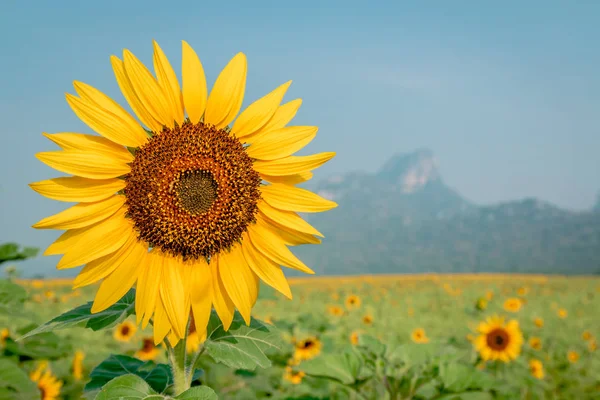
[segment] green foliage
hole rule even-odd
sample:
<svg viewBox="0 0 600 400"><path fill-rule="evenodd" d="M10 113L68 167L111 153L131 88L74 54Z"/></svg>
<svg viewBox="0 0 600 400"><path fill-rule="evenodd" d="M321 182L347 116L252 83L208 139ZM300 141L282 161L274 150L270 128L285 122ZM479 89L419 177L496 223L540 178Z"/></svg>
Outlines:
<svg viewBox="0 0 600 400"><path fill-rule="evenodd" d="M146 381L137 375L132 374L128 374L117 377L106 384L96 396L95 400L154 400L166 399L187 400L218 400L216 393L211 388L205 387L195 387L187 390L176 397L172 397L156 393Z"/></svg>
<svg viewBox="0 0 600 400"><path fill-rule="evenodd" d="M4 314L5 315L18 316L22 315L24 302L27 298L27 294L24 288L6 279L0 279L0 315Z"/></svg>
<svg viewBox="0 0 600 400"><path fill-rule="evenodd" d="M0 358L0 399L7 400L30 400L39 398L40 394L36 384L30 380L28 375L15 363L7 359Z"/></svg>
<svg viewBox="0 0 600 400"><path fill-rule="evenodd" d="M0 264L9 261L16 261L23 260L37 256L39 249L32 247L25 247L21 249L19 245L15 243L5 243L0 246Z"/></svg>

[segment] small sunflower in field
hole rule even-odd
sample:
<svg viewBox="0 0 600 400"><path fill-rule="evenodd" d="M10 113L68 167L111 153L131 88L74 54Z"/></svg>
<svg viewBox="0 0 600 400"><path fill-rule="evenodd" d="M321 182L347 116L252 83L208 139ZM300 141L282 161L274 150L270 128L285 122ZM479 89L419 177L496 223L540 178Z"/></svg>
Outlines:
<svg viewBox="0 0 600 400"><path fill-rule="evenodd" d="M532 376L538 379L543 379L545 374L544 371L543 365L541 361L536 359L531 359L529 362L529 366L530 372Z"/></svg>
<svg viewBox="0 0 600 400"><path fill-rule="evenodd" d="M160 349L156 346L153 338L151 337L147 337L142 340L142 347L135 353L135 357L141 360L146 361L151 360L155 360L160 353Z"/></svg>
<svg viewBox="0 0 600 400"><path fill-rule="evenodd" d="M361 305L361 300L359 296L355 295L348 295L345 301L345 304L347 309L356 309L360 307Z"/></svg>
<svg viewBox="0 0 600 400"><path fill-rule="evenodd" d="M83 375L83 361L85 357L85 355L83 351L77 350L74 355L72 363L72 370L73 378L78 381L82 379Z"/></svg>
<svg viewBox="0 0 600 400"><path fill-rule="evenodd" d="M340 316L344 315L344 311L342 307L335 305L333 305L328 307L328 313L331 315L336 316Z"/></svg>
<svg viewBox="0 0 600 400"><path fill-rule="evenodd" d="M538 317L537 316L534 320L534 323L536 327L541 328L544 326L544 320L542 318Z"/></svg>
<svg viewBox="0 0 600 400"><path fill-rule="evenodd" d="M36 289L40 289L44 287L45 285L44 281L43 280L35 279L37 280L33 280L31 286Z"/></svg>
<svg viewBox="0 0 600 400"><path fill-rule="evenodd" d="M504 317L493 316L480 323L477 329L479 335L474 342L474 347L479 353L482 359L486 361L493 360L500 360L506 362L516 359L520 353L523 343L523 336L518 323L516 320L505 321Z"/></svg>
<svg viewBox="0 0 600 400"><path fill-rule="evenodd" d="M8 328L4 328L0 330L0 344L4 345L6 339L10 337L10 332Z"/></svg>
<svg viewBox="0 0 600 400"><path fill-rule="evenodd" d="M55 400L59 399L61 389L63 385L62 381L58 380L56 376L51 371L47 362L43 361L39 365L30 375L31 381L35 382L41 394L41 400Z"/></svg>
<svg viewBox="0 0 600 400"><path fill-rule="evenodd" d="M594 338L591 332L586 330L582 334L582 338L584 341L588 341Z"/></svg>
<svg viewBox="0 0 600 400"><path fill-rule="evenodd" d="M311 336L299 341L295 341L294 347L295 345L294 358L302 361L311 359L315 357L321 353L322 343L317 337Z"/></svg>
<svg viewBox="0 0 600 400"><path fill-rule="evenodd" d="M568 316L568 312L567 310L563 308L559 308L557 312L558 317L562 319L566 318Z"/></svg>
<svg viewBox="0 0 600 400"><path fill-rule="evenodd" d="M516 312L520 311L521 308L523 303L520 299L516 298L510 298L505 301L503 306L504 310L508 311L509 312Z"/></svg>
<svg viewBox="0 0 600 400"><path fill-rule="evenodd" d="M488 304L488 300L485 298L482 297L478 299L477 300L475 308L478 310L482 311L486 309L487 309Z"/></svg>
<svg viewBox="0 0 600 400"><path fill-rule="evenodd" d="M486 300L490 301L492 300L494 296L494 292L490 290L487 290L485 296Z"/></svg>
<svg viewBox="0 0 600 400"><path fill-rule="evenodd" d="M540 338L534 336L529 339L529 345L532 349L536 350L540 350L542 347L542 343Z"/></svg>
<svg viewBox="0 0 600 400"><path fill-rule="evenodd" d="M597 341L594 339L593 339L588 342L588 349L590 352L594 352L596 351L598 346L597 345Z"/></svg>
<svg viewBox="0 0 600 400"><path fill-rule="evenodd" d="M289 382L295 385L300 384L305 375L306 374L302 371L294 371L292 367L288 366L285 369L284 375L284 379Z"/></svg>
<svg viewBox="0 0 600 400"><path fill-rule="evenodd" d="M362 320L363 324L368 325L372 325L372 324L374 320L373 316L369 314L362 316Z"/></svg>
<svg viewBox="0 0 600 400"><path fill-rule="evenodd" d="M525 296L529 292L529 288L527 287L521 287L517 290L517 294L520 296Z"/></svg>
<svg viewBox="0 0 600 400"><path fill-rule="evenodd" d="M429 339L426 334L425 330L422 328L415 328L411 333L411 340L416 343L423 344L428 343Z"/></svg>
<svg viewBox="0 0 600 400"><path fill-rule="evenodd" d="M145 328L152 318L156 345L169 335L171 344L184 337L190 311L194 314L198 332L205 331L213 305L226 330L230 328L236 307L248 325L258 294L258 281L262 280L290 299L291 291L281 265L312 274L311 270L291 252L288 246L319 243L323 235L297 214L322 212L337 207L336 203L295 185L312 179L312 171L336 156L333 152L304 156L293 156L315 138L318 128L314 126L287 126L302 104L300 99L281 104L292 81L286 82L241 111L246 89L247 59L243 53L236 54L222 70L209 93L203 67L196 53L186 42L182 42L181 82L162 49L154 42L154 74L128 50L124 50L122 59L112 55L111 63L118 84L133 114L96 88L79 81L73 82L77 95L67 94L66 100L76 115L98 135L75 133L43 134L62 150L37 153L38 160L59 171L71 175L29 184L31 188L45 197L79 204L34 224L36 229L56 229L66 231L45 251L45 255L64 254L56 266L61 270L85 265L73 284L77 288L101 281L91 311L97 313L109 308L136 285L136 321Z"/></svg>
<svg viewBox="0 0 600 400"><path fill-rule="evenodd" d="M129 342L135 334L137 330L136 326L132 321L126 320L121 323L115 327L113 334L114 339L120 342Z"/></svg>
<svg viewBox="0 0 600 400"><path fill-rule="evenodd" d="M567 358L569 362L574 363L578 362L578 361L580 357L579 353L576 351L575 351L572 350L567 353Z"/></svg>
<svg viewBox="0 0 600 400"><path fill-rule="evenodd" d="M353 345L357 345L359 341L359 336L360 334L356 331L354 331L350 334L349 339L351 344Z"/></svg>
<svg viewBox="0 0 600 400"><path fill-rule="evenodd" d="M199 334L193 321L193 316L191 322L190 320L188 335L186 341L186 349L187 353L196 353L199 349L201 344L205 339L205 334L202 335L202 338Z"/></svg>

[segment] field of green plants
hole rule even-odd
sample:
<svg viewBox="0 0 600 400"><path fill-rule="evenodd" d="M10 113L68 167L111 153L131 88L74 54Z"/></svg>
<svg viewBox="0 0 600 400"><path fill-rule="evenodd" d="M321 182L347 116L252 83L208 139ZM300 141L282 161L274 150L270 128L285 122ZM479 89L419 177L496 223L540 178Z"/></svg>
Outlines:
<svg viewBox="0 0 600 400"><path fill-rule="evenodd" d="M493 399L594 399L600 392L600 366L596 338L600 332L600 279L533 276L489 275L424 275L418 276L352 277L321 277L291 280L294 299L289 301L265 286L252 314L256 320L249 328L237 317L227 334L211 321L207 341L203 344L191 332L187 344L188 353L202 352L194 366L194 384L211 386L220 399ZM70 317L57 320L41 329L42 333L18 340L22 335L62 314L92 300L96 287L73 290L69 280L9 280L0 281L0 399L43 399L118 398L96 397L103 384L120 375L133 374L143 378L155 393L168 393L172 380L164 347L153 345L151 326L144 330L136 326L129 295L101 316L92 319L81 306ZM515 359L484 361L490 356L475 345L482 334L481 322L494 315L518 322L517 329L523 340ZM517 342L517 334L508 330L509 341ZM236 338L237 347L227 347L229 338ZM126 399L150 398L141 392Z"/></svg>

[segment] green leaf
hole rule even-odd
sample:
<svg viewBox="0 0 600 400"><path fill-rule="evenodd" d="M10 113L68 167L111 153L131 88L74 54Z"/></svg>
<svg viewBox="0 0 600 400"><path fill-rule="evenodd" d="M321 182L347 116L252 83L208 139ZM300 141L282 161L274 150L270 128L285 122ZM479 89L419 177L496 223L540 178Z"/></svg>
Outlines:
<svg viewBox="0 0 600 400"><path fill-rule="evenodd" d="M228 331L223 330L223 326L216 313L213 310L207 328L208 337L204 345L207 353L216 361L224 364L231 368L253 370L258 366L266 368L272 365L266 353L270 351L280 351L282 347L281 337L274 328L255 319L251 320L250 326L247 326L238 312L234 315L233 321Z"/></svg>
<svg viewBox="0 0 600 400"><path fill-rule="evenodd" d="M23 260L28 258L35 257L38 253L39 249L31 247L26 247L19 251L19 245L15 243L6 243L1 245L0 246L0 264L7 261L14 261Z"/></svg>
<svg viewBox="0 0 600 400"><path fill-rule="evenodd" d="M28 400L35 399L40 397L40 392L35 383L30 380L26 372L19 368L18 365L7 359L0 359L0 398L4 400Z"/></svg>
<svg viewBox="0 0 600 400"><path fill-rule="evenodd" d="M386 345L382 343L377 339L372 336L368 335L359 335L358 347L363 349L371 353L376 356L380 357L384 355L386 350Z"/></svg>
<svg viewBox="0 0 600 400"><path fill-rule="evenodd" d="M439 365L439 377L444 387L444 389L453 392L462 392L468 389L487 389L493 387L495 381L489 374L466 365L458 363L445 363Z"/></svg>
<svg viewBox="0 0 600 400"><path fill-rule="evenodd" d="M93 314L91 312L92 302L82 305L59 316L31 331L26 334L17 340L21 340L40 333L74 327L84 327L96 331L114 326L125 319L134 312L135 290L131 289L126 295L106 310Z"/></svg>
<svg viewBox="0 0 600 400"><path fill-rule="evenodd" d="M176 397L175 399L182 400L218 400L217 395L212 388L205 386L197 386L199 387L194 387L187 390Z"/></svg>
<svg viewBox="0 0 600 400"><path fill-rule="evenodd" d="M165 364L156 364L151 361L144 361L131 357L123 355L112 355L94 368L90 374L91 379L85 386L85 391L92 391L101 387L117 377L129 374L133 374L140 377L152 387L152 389L159 393L164 392L167 387L173 384L173 379L171 370L169 366Z"/></svg>
<svg viewBox="0 0 600 400"><path fill-rule="evenodd" d="M363 363L360 357L352 350L347 350L341 354L325 354L317 358L303 362L300 367L302 371L311 376L322 377L337 380L347 385L355 383L359 377L365 378L361 372L363 368Z"/></svg>
<svg viewBox="0 0 600 400"><path fill-rule="evenodd" d="M9 355L13 354L23 357L27 357L35 359L55 359L69 355L72 351L71 344L55 334L51 332L45 332L35 337L31 337L17 342L8 337L5 342L5 352ZM32 329L34 325L29 325L16 332L22 334Z"/></svg>
<svg viewBox="0 0 600 400"><path fill-rule="evenodd" d="M154 400L165 399L166 397L156 394L148 384L141 378L135 375L123 375L112 380L105 385L95 398L95 400Z"/></svg>
<svg viewBox="0 0 600 400"><path fill-rule="evenodd" d="M479 392L467 392L455 394L450 394L442 396L437 398L439 400L492 400L493 396L487 392L483 392L477 391Z"/></svg>
<svg viewBox="0 0 600 400"><path fill-rule="evenodd" d="M27 293L25 289L18 285L6 279L0 279L0 314L15 315L21 314L23 305L27 297Z"/></svg>

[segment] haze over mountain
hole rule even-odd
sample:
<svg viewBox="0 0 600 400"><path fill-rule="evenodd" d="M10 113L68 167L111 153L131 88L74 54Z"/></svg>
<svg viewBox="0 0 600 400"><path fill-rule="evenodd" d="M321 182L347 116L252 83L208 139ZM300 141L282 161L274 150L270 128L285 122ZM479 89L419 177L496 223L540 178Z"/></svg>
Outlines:
<svg viewBox="0 0 600 400"><path fill-rule="evenodd" d="M530 198L487 206L479 206L471 203L445 184L438 169L438 164L431 150L421 149L412 153L398 154L383 164L380 170L373 174L354 172L315 183L308 187L324 197L338 202L339 208L315 215L304 215L326 236L321 245L299 247L296 253L319 274L409 273L430 272L512 272L580 274L600 273L600 201L593 210L578 212L564 210L541 200Z"/></svg>

